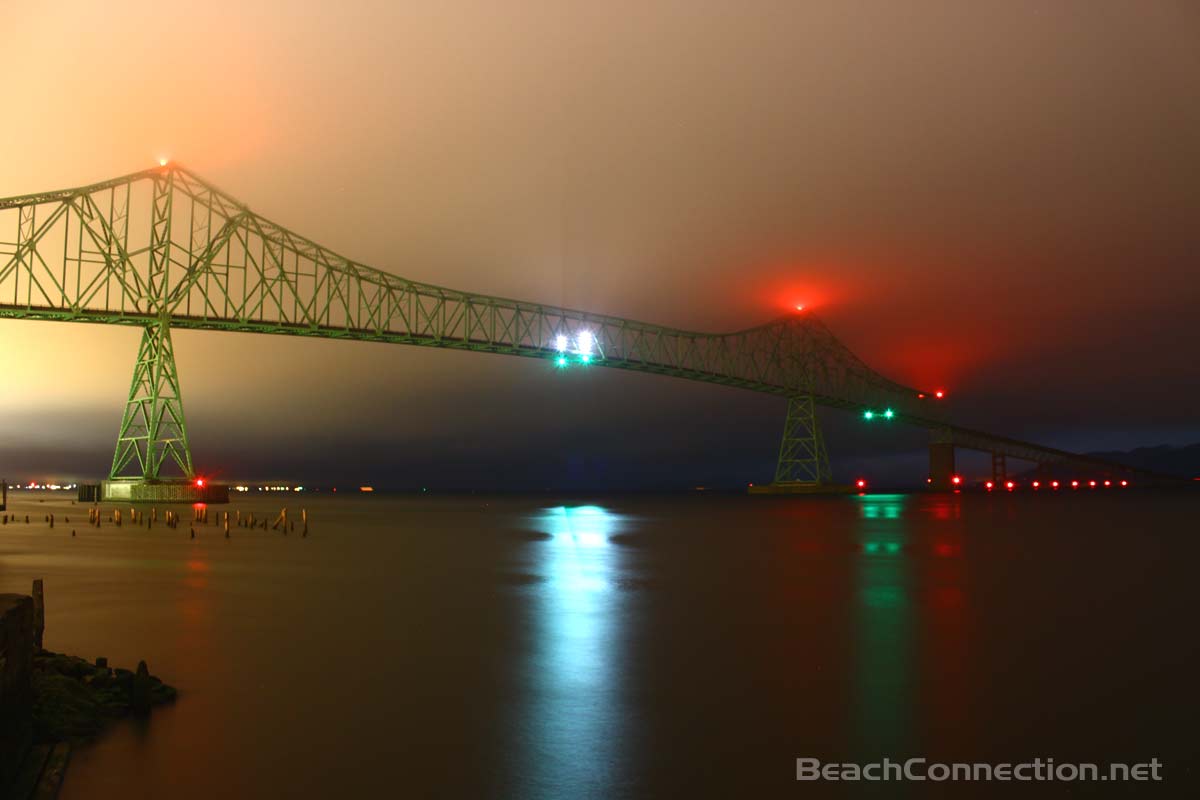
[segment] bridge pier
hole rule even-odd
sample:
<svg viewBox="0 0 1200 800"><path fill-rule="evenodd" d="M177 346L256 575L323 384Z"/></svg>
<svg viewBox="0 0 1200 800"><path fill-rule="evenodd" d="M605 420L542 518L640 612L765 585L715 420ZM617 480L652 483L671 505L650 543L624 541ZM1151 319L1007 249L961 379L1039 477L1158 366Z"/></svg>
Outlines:
<svg viewBox="0 0 1200 800"><path fill-rule="evenodd" d="M165 320L144 328L127 403L109 476L110 480L123 477L130 466L135 467L140 478L150 481L157 480L165 462L172 461L187 481L193 479L193 469L169 324Z"/></svg>
<svg viewBox="0 0 1200 800"><path fill-rule="evenodd" d="M1007 479L1006 454L992 451L992 480L997 487L1001 486Z"/></svg>
<svg viewBox="0 0 1200 800"><path fill-rule="evenodd" d="M145 327L134 368L133 377L108 479L98 487L99 499L106 501L152 502L228 502L227 487L210 485L195 479L169 323L164 319ZM172 477L163 477L164 470L178 474Z"/></svg>
<svg viewBox="0 0 1200 800"><path fill-rule="evenodd" d="M953 444L949 443L934 442L929 445L929 472L931 488L938 491L947 491L955 488L951 480L955 474L955 448Z"/></svg>
<svg viewBox="0 0 1200 800"><path fill-rule="evenodd" d="M751 486L750 494L801 494L851 491L851 487L833 485L830 466L823 438L816 415L816 402L812 394L790 396L774 482L766 486Z"/></svg>
<svg viewBox="0 0 1200 800"><path fill-rule="evenodd" d="M804 484L817 485L831 483L832 477L826 449L816 415L816 402L811 394L790 397L774 484Z"/></svg>

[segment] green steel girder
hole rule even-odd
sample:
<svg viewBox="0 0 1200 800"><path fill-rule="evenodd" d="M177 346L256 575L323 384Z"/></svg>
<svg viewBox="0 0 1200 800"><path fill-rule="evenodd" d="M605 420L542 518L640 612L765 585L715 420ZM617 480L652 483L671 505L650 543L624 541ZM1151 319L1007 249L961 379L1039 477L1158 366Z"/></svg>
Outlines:
<svg viewBox="0 0 1200 800"><path fill-rule="evenodd" d="M801 484L811 486L832 484L832 475L822 433L816 414L816 402L812 395L800 395L790 396L774 482L777 485Z"/></svg>
<svg viewBox="0 0 1200 800"><path fill-rule="evenodd" d="M149 329L190 328L378 341L555 359L559 335L574 343L583 331L595 336L595 365L671 376L807 400L813 404L859 411L891 407L896 421L924 427L976 447L989 435L950 426L935 401L918 398L918 391L885 378L862 362L811 312L797 313L754 328L720 335L688 331L573 309L464 292L409 280L354 262L250 211L245 205L176 164L82 187L0 200L0 317L136 325ZM1028 452L1059 460L1062 452L1021 442ZM1016 441L993 437L999 445Z"/></svg>
<svg viewBox="0 0 1200 800"><path fill-rule="evenodd" d="M146 326L144 330L136 362L130 391L109 476L113 479L131 476L126 472L131 465L137 467L135 475L151 482L168 476L161 471L165 464L178 470L178 476L189 479L194 476L180 389L169 325L163 322Z"/></svg>

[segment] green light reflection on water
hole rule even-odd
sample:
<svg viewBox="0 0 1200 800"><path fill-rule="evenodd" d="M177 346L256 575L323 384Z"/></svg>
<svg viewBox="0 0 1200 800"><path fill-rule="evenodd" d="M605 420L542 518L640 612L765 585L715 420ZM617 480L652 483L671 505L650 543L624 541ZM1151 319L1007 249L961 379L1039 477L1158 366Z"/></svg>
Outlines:
<svg viewBox="0 0 1200 800"><path fill-rule="evenodd" d="M909 534L904 512L911 498L900 494L868 494L853 497L859 513L855 533L862 550L855 563L855 630L856 666L854 677L852 722L857 758L903 757L911 743L913 712L915 627L910 560L903 555Z"/></svg>

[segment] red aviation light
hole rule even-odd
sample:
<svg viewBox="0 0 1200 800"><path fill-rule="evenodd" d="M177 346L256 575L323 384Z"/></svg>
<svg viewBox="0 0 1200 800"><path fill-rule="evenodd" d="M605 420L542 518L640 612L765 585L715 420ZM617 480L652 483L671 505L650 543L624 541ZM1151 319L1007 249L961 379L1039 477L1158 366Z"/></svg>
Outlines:
<svg viewBox="0 0 1200 800"><path fill-rule="evenodd" d="M1053 489L1058 489L1059 487L1059 481L1055 480L1054 479L1051 483L1052 490Z"/></svg>
<svg viewBox="0 0 1200 800"><path fill-rule="evenodd" d="M862 490L866 488L867 484L866 479L858 478L855 483L856 488Z"/></svg>
<svg viewBox="0 0 1200 800"><path fill-rule="evenodd" d="M991 481L987 481L985 484L986 490L991 491L994 487L994 483Z"/></svg>
<svg viewBox="0 0 1200 800"><path fill-rule="evenodd" d="M1113 485L1112 484L1111 480L1105 480L1104 482L1104 486L1106 487L1110 487Z"/></svg>
<svg viewBox="0 0 1200 800"><path fill-rule="evenodd" d="M196 487L201 488L205 487L205 480L202 478L196 478L195 483Z"/></svg>
<svg viewBox="0 0 1200 800"><path fill-rule="evenodd" d="M962 482L962 478L958 475L954 475L951 479L951 483L955 486L959 486Z"/></svg>
<svg viewBox="0 0 1200 800"><path fill-rule="evenodd" d="M1007 481L1005 485L1007 490L1012 492L1015 488L1015 483L1012 481Z"/></svg>
<svg viewBox="0 0 1200 800"><path fill-rule="evenodd" d="M1080 485L1078 480L1072 480L1071 485L1072 488L1075 489L1079 488L1079 484Z"/></svg>
<svg viewBox="0 0 1200 800"><path fill-rule="evenodd" d="M1121 480L1119 484L1123 487L1127 487L1130 483L1126 480Z"/></svg>
<svg viewBox="0 0 1200 800"><path fill-rule="evenodd" d="M1096 488L1097 484L1098 483L1094 480L1090 480L1088 484L1090 488Z"/></svg>
<svg viewBox="0 0 1200 800"><path fill-rule="evenodd" d="M1040 482L1036 480L1032 482L1032 488L1036 490L1040 488Z"/></svg>
<svg viewBox="0 0 1200 800"><path fill-rule="evenodd" d="M943 399L945 396L945 391L942 389L937 389L934 394L935 398L939 399Z"/></svg>

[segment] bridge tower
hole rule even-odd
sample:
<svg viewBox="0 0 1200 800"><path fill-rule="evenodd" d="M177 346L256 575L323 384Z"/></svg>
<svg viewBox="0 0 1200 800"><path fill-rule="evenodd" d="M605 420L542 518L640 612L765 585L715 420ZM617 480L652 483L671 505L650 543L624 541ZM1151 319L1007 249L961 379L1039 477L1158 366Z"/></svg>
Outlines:
<svg viewBox="0 0 1200 800"><path fill-rule="evenodd" d="M158 318L144 327L108 480L103 485L100 499L169 502L219 502L227 499L227 487L206 486L204 481L195 478L170 327L172 222L175 170L167 170L152 177L152 200L144 302L149 312Z"/></svg>
<svg viewBox="0 0 1200 800"><path fill-rule="evenodd" d="M136 477L146 481L159 481L164 466L177 468L180 476L190 481L194 474L169 323L162 321L144 328L134 369L132 382L109 475L110 481L126 477ZM130 466L136 467L136 474L131 476L126 473Z"/></svg>
<svg viewBox="0 0 1200 800"><path fill-rule="evenodd" d="M997 487L1001 486L1007 481L1008 475L1006 454L998 451L992 451L992 478L993 482Z"/></svg>
<svg viewBox="0 0 1200 800"><path fill-rule="evenodd" d="M108 480L103 481L97 498L104 501L213 503L228 502L228 486L212 484L195 476L169 322L164 314L159 320L144 327Z"/></svg>
<svg viewBox="0 0 1200 800"><path fill-rule="evenodd" d="M769 486L752 486L749 492L757 494L815 493L848 490L848 487L834 486L825 444L816 414L816 401L811 393L790 396L774 481Z"/></svg>

